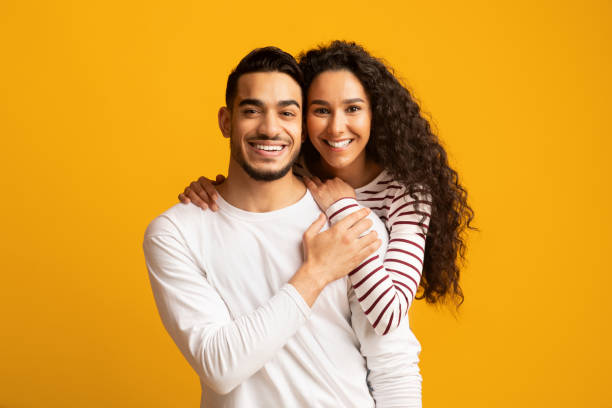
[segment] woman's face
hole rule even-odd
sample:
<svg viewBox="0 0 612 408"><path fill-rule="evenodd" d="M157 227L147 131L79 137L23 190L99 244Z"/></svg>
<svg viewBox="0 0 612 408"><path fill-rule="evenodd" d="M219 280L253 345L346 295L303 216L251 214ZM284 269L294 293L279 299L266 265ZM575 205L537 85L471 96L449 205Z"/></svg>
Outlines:
<svg viewBox="0 0 612 408"><path fill-rule="evenodd" d="M307 128L309 137L313 145L318 151L326 164L336 169L342 169L352 164L365 165L365 148L370 136L371 114L370 102L361 83L355 75L346 69L337 71L326 71L318 75L311 84L307 98Z"/></svg>

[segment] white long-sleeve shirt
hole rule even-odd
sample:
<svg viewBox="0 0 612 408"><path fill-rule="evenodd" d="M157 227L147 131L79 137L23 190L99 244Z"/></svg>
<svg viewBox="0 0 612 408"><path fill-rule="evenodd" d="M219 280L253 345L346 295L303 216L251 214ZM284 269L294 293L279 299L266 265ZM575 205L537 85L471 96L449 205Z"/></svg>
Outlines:
<svg viewBox="0 0 612 408"><path fill-rule="evenodd" d="M357 268L348 275L362 309L372 326L378 334L385 335L399 327L405 317L413 301L420 283L423 266L426 237L431 211L431 199L420 190L415 200L409 196L405 187L394 180L387 171L382 171L376 178L366 185L356 189L356 199L342 198L325 210L329 221L332 225L354 212L366 206L375 212L385 224L389 233L389 245L386 253L375 255L367 259ZM294 168L295 174L311 176L302 159Z"/></svg>
<svg viewBox="0 0 612 408"><path fill-rule="evenodd" d="M396 331L384 337L376 335L363 313L347 278L336 280L324 289L311 309L288 281L302 264L302 234L320 213L310 193L296 203L280 210L264 213L252 213L235 208L219 197L219 212L202 211L195 206L178 204L153 221L145 233L144 250L156 304L166 329L200 378L202 387L201 407L373 407L421 407L421 379L418 367L419 344L405 321ZM384 227L379 219L376 228L384 237ZM370 394L367 381L373 390Z"/></svg>

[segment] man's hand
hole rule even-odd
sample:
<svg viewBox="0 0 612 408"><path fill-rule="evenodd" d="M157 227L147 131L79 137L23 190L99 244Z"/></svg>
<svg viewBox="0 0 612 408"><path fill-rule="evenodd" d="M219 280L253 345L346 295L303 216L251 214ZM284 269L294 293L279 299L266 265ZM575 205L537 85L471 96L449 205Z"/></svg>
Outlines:
<svg viewBox="0 0 612 408"><path fill-rule="evenodd" d="M308 178L307 176L303 178L305 184L310 191L320 208L324 212L334 203L342 198L355 198L356 196L354 189L348 184L339 178L330 179L323 182L317 177Z"/></svg>
<svg viewBox="0 0 612 408"><path fill-rule="evenodd" d="M374 230L361 237L373 224L371 220L366 218L371 210L364 208L349 215L326 231L319 232L327 220L323 214L307 229L303 236L304 253L305 259L304 263L289 282L298 290L306 302L311 306L326 285L345 276L379 248L382 242Z"/></svg>

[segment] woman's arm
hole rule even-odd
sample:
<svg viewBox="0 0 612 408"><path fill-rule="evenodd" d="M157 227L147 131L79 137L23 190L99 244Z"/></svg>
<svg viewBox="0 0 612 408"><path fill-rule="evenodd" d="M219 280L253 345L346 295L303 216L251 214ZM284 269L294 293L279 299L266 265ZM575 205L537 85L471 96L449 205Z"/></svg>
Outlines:
<svg viewBox="0 0 612 408"><path fill-rule="evenodd" d="M383 209L384 213L381 217L390 231L389 244L383 260L377 254L367 259L348 275L361 307L377 334L384 335L392 331L399 326L413 301L420 282L423 265L426 233L432 204L422 196L415 200L406 195L406 190L402 187L382 191L378 193L386 200L374 200L362 202L373 209ZM327 215L331 225L363 207L349 192L350 186L338 179L332 180L322 183L316 179L305 181L313 195Z"/></svg>

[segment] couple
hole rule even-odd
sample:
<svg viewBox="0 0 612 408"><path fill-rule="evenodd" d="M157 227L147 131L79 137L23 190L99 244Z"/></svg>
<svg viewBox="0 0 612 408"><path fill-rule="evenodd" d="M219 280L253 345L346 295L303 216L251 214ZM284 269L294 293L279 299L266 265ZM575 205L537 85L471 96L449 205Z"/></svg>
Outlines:
<svg viewBox="0 0 612 408"><path fill-rule="evenodd" d="M418 367L419 343L409 329L407 311L419 287L428 302L462 298L457 263L464 247L461 233L473 216L463 188L459 185L456 172L448 166L445 153L409 93L380 61L355 44L337 41L299 56L299 65L292 56L272 47L254 50L242 60L227 79L226 106L219 110L219 126L224 136L230 138L231 152L228 178L214 188L205 178L191 185L180 198L184 203L190 200L207 210L177 204L152 222L145 235L144 248L154 295L163 323L185 357L200 376L202 391L201 406L322 407L421 406L421 379Z"/></svg>

